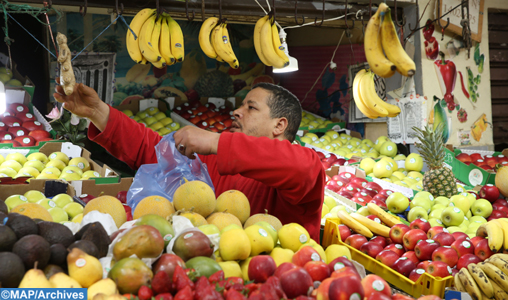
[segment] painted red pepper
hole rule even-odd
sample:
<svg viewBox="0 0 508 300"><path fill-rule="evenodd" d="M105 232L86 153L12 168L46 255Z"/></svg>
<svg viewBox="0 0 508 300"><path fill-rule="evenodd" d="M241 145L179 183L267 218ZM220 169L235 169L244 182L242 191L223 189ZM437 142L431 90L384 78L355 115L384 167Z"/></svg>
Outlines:
<svg viewBox="0 0 508 300"><path fill-rule="evenodd" d="M444 83L446 91L444 97L445 101L448 103L454 103L453 92L455 85L457 73L455 64L450 60L445 60L445 54L440 50L439 54L441 58L435 61L434 63L438 68L440 72L439 72Z"/></svg>
<svg viewBox="0 0 508 300"><path fill-rule="evenodd" d="M465 96L469 99L470 97L470 95L466 87L465 86L463 76L461 72L459 71L460 78L462 90Z"/></svg>
<svg viewBox="0 0 508 300"><path fill-rule="evenodd" d="M432 21L433 20L428 19L425 26L423 30L424 39L427 41L429 41L431 38L433 34L435 27L434 29L434 25Z"/></svg>
<svg viewBox="0 0 508 300"><path fill-rule="evenodd" d="M433 60L434 60L438 57L439 51L439 44L437 40L433 37L430 37L430 39L424 41L425 48L425 52L428 59Z"/></svg>

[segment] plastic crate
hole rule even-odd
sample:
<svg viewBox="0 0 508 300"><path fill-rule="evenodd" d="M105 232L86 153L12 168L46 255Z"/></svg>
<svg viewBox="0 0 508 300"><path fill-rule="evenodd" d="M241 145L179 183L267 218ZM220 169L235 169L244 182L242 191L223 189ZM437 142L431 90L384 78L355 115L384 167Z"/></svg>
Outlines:
<svg viewBox="0 0 508 300"><path fill-rule="evenodd" d="M415 298L418 298L423 295L436 295L444 299L445 288L453 286L453 276L449 276L444 278L436 278L426 273L422 274L416 283L406 277L378 261L354 248L347 245L340 240L338 226L341 223L339 218L335 218L333 219L327 219L325 225L321 244L325 250L328 245L335 244L344 245L350 249L352 260L356 261L364 266L366 270L381 277L394 286Z"/></svg>

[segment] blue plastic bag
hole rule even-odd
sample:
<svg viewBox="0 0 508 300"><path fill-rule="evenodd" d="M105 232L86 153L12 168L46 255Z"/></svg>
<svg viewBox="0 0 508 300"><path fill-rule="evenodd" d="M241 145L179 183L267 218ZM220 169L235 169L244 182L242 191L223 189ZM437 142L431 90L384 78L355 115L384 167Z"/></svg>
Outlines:
<svg viewBox="0 0 508 300"><path fill-rule="evenodd" d="M127 203L134 211L138 203L146 197L156 195L164 197L168 199L172 202L173 195L177 188L185 182L185 180L190 181L198 180L207 183L214 191L214 187L206 166L196 155L196 159L190 159L180 153L176 148L173 136L174 132L163 137L161 141L155 147L158 163L142 165L138 170L134 178L134 180L127 194Z"/></svg>

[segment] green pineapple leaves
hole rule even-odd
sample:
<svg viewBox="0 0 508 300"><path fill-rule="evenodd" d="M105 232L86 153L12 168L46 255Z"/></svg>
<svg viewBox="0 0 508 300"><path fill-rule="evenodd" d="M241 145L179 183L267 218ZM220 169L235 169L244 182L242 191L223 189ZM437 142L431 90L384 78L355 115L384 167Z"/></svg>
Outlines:
<svg viewBox="0 0 508 300"><path fill-rule="evenodd" d="M427 164L430 169L441 168L443 163L445 154L445 150L443 146L443 126L444 126L441 122L434 131L432 126L426 125L423 130L417 127L412 127L413 131L417 132L417 137L420 143L415 143L415 145L419 151L422 157Z"/></svg>

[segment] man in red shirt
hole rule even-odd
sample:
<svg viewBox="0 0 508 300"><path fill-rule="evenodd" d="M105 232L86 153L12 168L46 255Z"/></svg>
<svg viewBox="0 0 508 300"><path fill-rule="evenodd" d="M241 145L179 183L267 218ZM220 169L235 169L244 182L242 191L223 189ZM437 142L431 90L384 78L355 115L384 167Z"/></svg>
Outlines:
<svg viewBox="0 0 508 300"><path fill-rule="evenodd" d="M324 195L325 173L319 158L313 150L293 144L301 119L301 106L297 98L284 88L271 84L264 83L255 86L246 96L241 106L234 111L235 120L229 132L224 132L220 134L190 126L183 127L174 134L175 143L181 153L193 159L196 153L207 166L217 196L228 190L235 189L244 193L249 200L252 214L267 212L277 217L284 224L293 222L301 224L307 229L312 239L319 242L321 211ZM157 163L154 146L162 139L157 133L131 119L124 114L104 103L93 89L82 84L77 84L73 94L66 96L59 85L53 95L57 101L62 103L66 109L79 116L88 118L92 122L87 136L134 169L143 164Z"/></svg>

